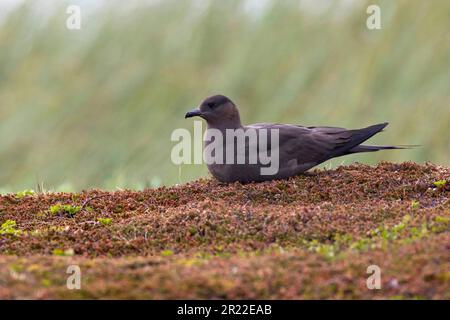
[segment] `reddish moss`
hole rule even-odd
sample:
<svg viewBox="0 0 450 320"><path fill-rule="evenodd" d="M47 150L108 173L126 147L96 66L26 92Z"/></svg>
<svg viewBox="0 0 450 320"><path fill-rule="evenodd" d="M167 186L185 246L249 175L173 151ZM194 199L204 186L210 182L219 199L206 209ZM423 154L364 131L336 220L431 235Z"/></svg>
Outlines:
<svg viewBox="0 0 450 320"><path fill-rule="evenodd" d="M22 232L13 237L0 237L0 273L10 275L0 290L0 298L108 297L161 298L357 298L402 297L449 298L449 228L450 206L448 187L436 187L434 181L449 180L450 168L431 165L381 163L374 167L357 164L332 170L317 170L306 176L257 184L221 184L216 181L202 179L182 186L134 191L107 192L98 190L83 191L77 194L59 193L17 198L13 195L0 196L0 223L9 219L16 221L16 228ZM82 291L68 291L57 284L64 283L65 272L53 272L63 267L70 261L80 262L87 278ZM383 291L372 292L365 287L366 268L373 262L383 268ZM73 217L48 214L48 208L59 203L81 206L81 210ZM54 257L51 252L62 249L74 251L74 257ZM10 272L11 265L19 264L32 271ZM99 221L104 218L113 218L107 226ZM31 283L40 289L28 294ZM175 253L162 256L162 252Z"/></svg>

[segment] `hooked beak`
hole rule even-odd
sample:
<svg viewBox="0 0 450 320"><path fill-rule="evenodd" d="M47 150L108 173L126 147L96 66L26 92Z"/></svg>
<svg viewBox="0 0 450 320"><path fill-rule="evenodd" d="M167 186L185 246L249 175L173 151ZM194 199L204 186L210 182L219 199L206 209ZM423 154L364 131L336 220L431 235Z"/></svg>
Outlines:
<svg viewBox="0 0 450 320"><path fill-rule="evenodd" d="M195 109L194 109L186 113L185 117L186 118L184 119L189 118L197 116L201 116L202 114L202 112L197 108Z"/></svg>

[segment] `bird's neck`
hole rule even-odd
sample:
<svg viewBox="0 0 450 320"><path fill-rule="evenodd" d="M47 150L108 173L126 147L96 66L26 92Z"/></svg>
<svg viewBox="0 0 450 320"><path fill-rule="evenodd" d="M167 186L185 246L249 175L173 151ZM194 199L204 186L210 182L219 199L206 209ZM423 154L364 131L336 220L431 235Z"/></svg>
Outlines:
<svg viewBox="0 0 450 320"><path fill-rule="evenodd" d="M219 123L207 123L207 129L217 129L221 131L221 132L225 132L228 129L234 130L243 128L243 127L239 120L239 122L231 122L223 121Z"/></svg>
<svg viewBox="0 0 450 320"><path fill-rule="evenodd" d="M239 115L233 115L233 117L227 118L222 118L217 121L212 120L207 122L207 128L209 129L213 129L211 128L217 129L223 132L227 129L232 129L234 130L243 128L242 124L241 123Z"/></svg>

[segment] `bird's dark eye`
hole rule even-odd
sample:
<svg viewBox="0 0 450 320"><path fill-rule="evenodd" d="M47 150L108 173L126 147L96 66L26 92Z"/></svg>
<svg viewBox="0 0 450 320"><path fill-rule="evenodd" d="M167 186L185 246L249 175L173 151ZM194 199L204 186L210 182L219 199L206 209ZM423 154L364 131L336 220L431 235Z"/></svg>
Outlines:
<svg viewBox="0 0 450 320"><path fill-rule="evenodd" d="M206 105L208 105L208 107L212 109L216 106L214 102L210 102Z"/></svg>

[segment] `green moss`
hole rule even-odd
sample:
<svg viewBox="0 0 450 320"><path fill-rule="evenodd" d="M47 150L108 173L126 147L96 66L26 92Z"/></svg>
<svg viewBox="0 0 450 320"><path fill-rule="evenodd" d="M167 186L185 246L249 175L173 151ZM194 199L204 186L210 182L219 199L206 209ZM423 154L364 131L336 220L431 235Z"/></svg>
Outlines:
<svg viewBox="0 0 450 320"><path fill-rule="evenodd" d="M436 216L430 225L431 229L431 231L434 233L440 233L447 230L449 227L450 221L450 217L442 216Z"/></svg>
<svg viewBox="0 0 450 320"><path fill-rule="evenodd" d="M171 250L166 249L168 250L164 250L161 252L161 256L166 257L171 256L175 253Z"/></svg>
<svg viewBox="0 0 450 320"><path fill-rule="evenodd" d="M35 191L30 189L27 189L16 193L14 198L21 199L27 196L33 196L35 193Z"/></svg>
<svg viewBox="0 0 450 320"><path fill-rule="evenodd" d="M418 209L420 205L420 202L419 201L415 201L415 200L411 202L411 208L414 209Z"/></svg>
<svg viewBox="0 0 450 320"><path fill-rule="evenodd" d="M188 230L189 234L193 236L194 235L197 233L197 228L193 226L190 226Z"/></svg>
<svg viewBox="0 0 450 320"><path fill-rule="evenodd" d="M25 267L21 264L17 263L14 263L9 266L11 271L18 273L20 273L24 271Z"/></svg>
<svg viewBox="0 0 450 320"><path fill-rule="evenodd" d="M362 237L358 239L353 239L352 235L340 234L334 234L332 242L322 242L317 239L309 240L303 239L300 245L310 251L318 253L328 258L333 258L348 249L359 251L359 252L377 248L383 248L390 243L406 243L429 236L431 234L435 234L443 232L448 229L450 222L450 218L445 216L436 216L432 222L424 222L419 226L410 226L411 222L411 215L405 215L401 222L391 227L382 226L368 232L369 237Z"/></svg>
<svg viewBox="0 0 450 320"><path fill-rule="evenodd" d="M442 188L446 186L447 182L447 180L439 180L434 182L433 181L434 186L439 187L437 188Z"/></svg>
<svg viewBox="0 0 450 320"><path fill-rule="evenodd" d="M112 223L112 218L97 218L97 219L102 225L106 226Z"/></svg>
<svg viewBox="0 0 450 320"><path fill-rule="evenodd" d="M438 216L434 218L436 223L448 225L450 222L450 217L444 216Z"/></svg>
<svg viewBox="0 0 450 320"><path fill-rule="evenodd" d="M73 256L74 254L74 250L72 249L65 249L67 250L59 249L54 249L53 251L52 249L52 254L56 256Z"/></svg>
<svg viewBox="0 0 450 320"><path fill-rule="evenodd" d="M44 287L50 287L52 285L51 280L47 279L43 279L42 278L41 283Z"/></svg>
<svg viewBox="0 0 450 320"><path fill-rule="evenodd" d="M395 295L388 298L391 300L422 300L426 299L426 297L419 295L415 295L411 297L410 297L403 295Z"/></svg>
<svg viewBox="0 0 450 320"><path fill-rule="evenodd" d="M56 204L56 205L51 206L48 210L49 213L53 215L64 214L70 217L74 217L81 209L81 206L77 206L67 205Z"/></svg>
<svg viewBox="0 0 450 320"><path fill-rule="evenodd" d="M11 235L16 236L21 234L22 232L22 231L15 228L17 224L16 225L16 221L12 220L7 220L1 225L0 230L0 235Z"/></svg>

